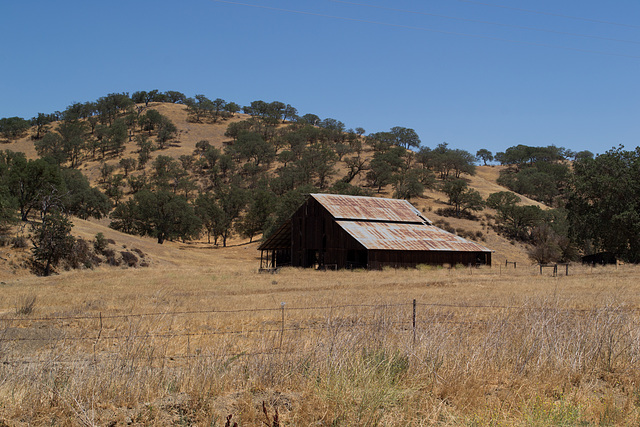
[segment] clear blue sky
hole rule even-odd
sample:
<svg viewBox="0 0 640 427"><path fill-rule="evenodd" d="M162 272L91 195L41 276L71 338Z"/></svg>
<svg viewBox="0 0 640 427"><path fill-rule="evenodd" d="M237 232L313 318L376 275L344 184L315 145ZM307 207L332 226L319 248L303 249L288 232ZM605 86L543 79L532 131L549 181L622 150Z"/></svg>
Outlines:
<svg viewBox="0 0 640 427"><path fill-rule="evenodd" d="M636 0L424 0L363 0L350 2L326 0L235 0L226 2L211 0L166 1L136 0L89 1L9 0L0 3L0 36L3 41L0 71L0 117L20 116L25 118L64 109L73 102L92 101L108 93L155 89L180 91L189 96L199 94L247 105L253 100L280 101L294 105L300 114L311 113L340 120L348 127L363 127L368 133L400 126L415 128L425 146L433 147L442 142L473 152L484 147L495 153L516 144L561 146L601 153L621 143L629 150L640 144L640 2Z"/></svg>

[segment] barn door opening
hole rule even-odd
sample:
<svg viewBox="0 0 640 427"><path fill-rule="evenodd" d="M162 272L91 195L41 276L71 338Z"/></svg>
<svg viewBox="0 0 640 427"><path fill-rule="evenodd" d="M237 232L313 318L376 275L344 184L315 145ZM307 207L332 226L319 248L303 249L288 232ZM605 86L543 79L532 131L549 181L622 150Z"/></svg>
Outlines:
<svg viewBox="0 0 640 427"><path fill-rule="evenodd" d="M347 253L346 267L350 269L359 268L368 268L368 250L348 250Z"/></svg>
<svg viewBox="0 0 640 427"><path fill-rule="evenodd" d="M306 268L314 267L314 268L321 265L321 252L317 250L313 249L307 249L306 254L304 266Z"/></svg>

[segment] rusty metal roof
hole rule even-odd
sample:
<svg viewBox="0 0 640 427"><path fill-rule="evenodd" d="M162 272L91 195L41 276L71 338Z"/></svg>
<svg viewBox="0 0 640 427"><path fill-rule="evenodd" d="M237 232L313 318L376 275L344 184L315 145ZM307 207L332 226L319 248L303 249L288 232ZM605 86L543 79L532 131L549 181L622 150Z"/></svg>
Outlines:
<svg viewBox="0 0 640 427"><path fill-rule="evenodd" d="M421 215L421 213L406 200L378 198L372 197L325 194L311 194L311 196L326 208L335 219L386 221L414 223L430 223L430 221Z"/></svg>
<svg viewBox="0 0 640 427"><path fill-rule="evenodd" d="M369 250L396 250L419 251L445 251L468 252L492 252L491 250L479 244L462 238L432 225L411 223L392 223L357 221L340 221L336 222L348 233Z"/></svg>

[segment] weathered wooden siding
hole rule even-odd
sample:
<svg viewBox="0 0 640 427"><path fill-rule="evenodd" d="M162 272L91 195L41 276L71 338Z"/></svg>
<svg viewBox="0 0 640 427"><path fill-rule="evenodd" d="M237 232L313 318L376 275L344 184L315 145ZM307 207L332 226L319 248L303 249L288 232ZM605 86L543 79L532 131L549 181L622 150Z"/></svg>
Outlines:
<svg viewBox="0 0 640 427"><path fill-rule="evenodd" d="M321 257L318 261L325 265L333 265L339 268L345 268L347 264L347 257L350 251L360 251L366 249L338 225L328 211L314 199L310 198L292 217L291 245L292 251L292 266L311 267L316 261L315 256Z"/></svg>
<svg viewBox="0 0 640 427"><path fill-rule="evenodd" d="M452 265L460 264L465 265L491 265L491 253L481 252L464 252L442 251L394 251L372 250L369 253L369 268L381 268L385 266L404 267L412 267L420 264L443 265L445 264Z"/></svg>

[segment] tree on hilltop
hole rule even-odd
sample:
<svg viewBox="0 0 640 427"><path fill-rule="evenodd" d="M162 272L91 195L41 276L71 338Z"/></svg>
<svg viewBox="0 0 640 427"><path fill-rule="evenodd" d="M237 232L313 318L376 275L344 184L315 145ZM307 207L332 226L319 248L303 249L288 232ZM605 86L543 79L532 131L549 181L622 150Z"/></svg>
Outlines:
<svg viewBox="0 0 640 427"><path fill-rule="evenodd" d="M413 129L398 126L391 128L390 133L394 140L395 145L403 147L407 149L415 148L419 147L421 142L419 137L417 133Z"/></svg>
<svg viewBox="0 0 640 427"><path fill-rule="evenodd" d="M96 111L100 118L100 123L111 125L120 113L127 110L135 105L129 96L125 93L120 94L112 93L98 99L95 104Z"/></svg>
<svg viewBox="0 0 640 427"><path fill-rule="evenodd" d="M476 152L476 159L479 161L483 161L483 165L486 166L487 162L491 162L494 158L490 150L485 149L481 149Z"/></svg>
<svg viewBox="0 0 640 427"><path fill-rule="evenodd" d="M198 94L193 98L187 98L184 102L187 108L188 116L188 121L198 123L202 123L203 118L207 117L211 112L214 108L212 101L204 95Z"/></svg>
<svg viewBox="0 0 640 427"><path fill-rule="evenodd" d="M176 104L184 104L186 97L183 93L176 91L166 91L164 95L166 96L166 102L168 102Z"/></svg>
<svg viewBox="0 0 640 427"><path fill-rule="evenodd" d="M0 118L0 135L9 140L14 140L19 138L25 135L30 127L30 122L22 118L18 117Z"/></svg>
<svg viewBox="0 0 640 427"><path fill-rule="evenodd" d="M49 131L50 127L50 123L54 121L55 119L53 115L41 113L38 113L38 115L32 118L30 122L31 126L35 127L35 134L33 134L32 139L37 140L41 138Z"/></svg>

